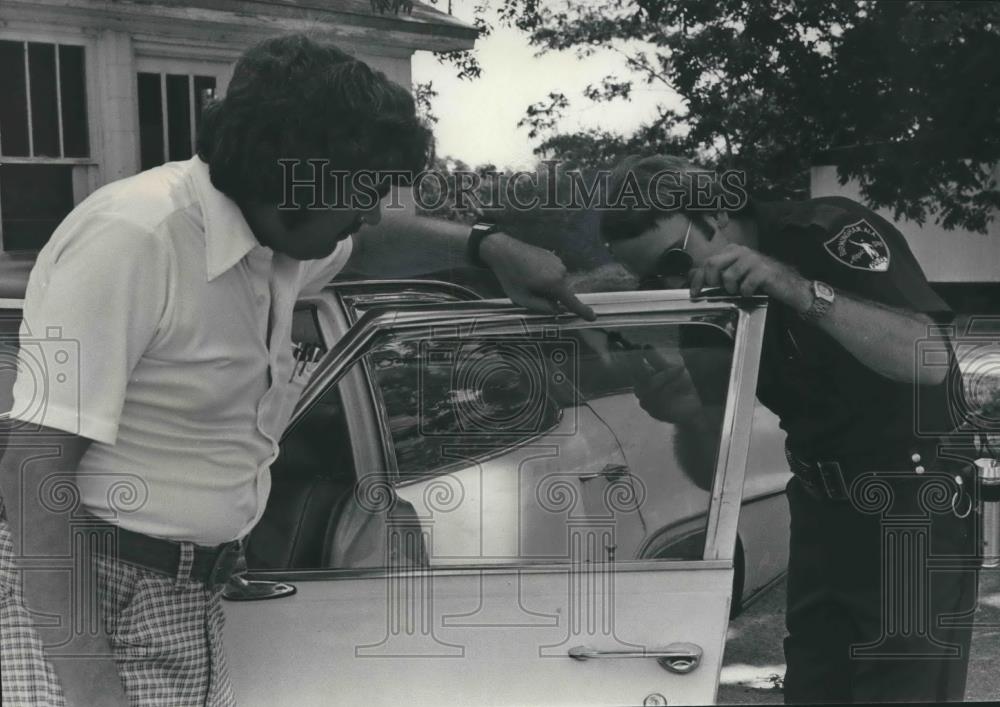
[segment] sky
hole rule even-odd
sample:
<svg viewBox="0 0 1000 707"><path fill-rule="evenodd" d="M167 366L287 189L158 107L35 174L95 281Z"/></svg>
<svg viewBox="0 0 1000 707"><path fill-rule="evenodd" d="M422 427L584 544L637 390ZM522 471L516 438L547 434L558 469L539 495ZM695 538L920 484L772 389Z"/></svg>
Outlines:
<svg viewBox="0 0 1000 707"><path fill-rule="evenodd" d="M500 168L528 168L536 161L531 149L541 140L528 138L528 128L516 128L529 104L545 100L550 92L561 91L571 100L560 130L569 131L583 127L602 127L611 131L627 133L655 116L657 103L679 104L675 95L638 84L630 102L619 100L609 104L593 104L582 97L583 88L611 73L624 74L624 61L618 53L606 51L581 60L572 52L548 53L538 58L521 30L495 26L495 31L490 36L477 40L478 57L483 70L480 79L458 80L454 66L443 64L430 52L416 52L412 63L413 83L431 82L439 95L434 99L433 111L439 118L435 128L438 155L462 160L474 166L489 162ZM455 0L452 12L459 18L471 22L473 1Z"/></svg>

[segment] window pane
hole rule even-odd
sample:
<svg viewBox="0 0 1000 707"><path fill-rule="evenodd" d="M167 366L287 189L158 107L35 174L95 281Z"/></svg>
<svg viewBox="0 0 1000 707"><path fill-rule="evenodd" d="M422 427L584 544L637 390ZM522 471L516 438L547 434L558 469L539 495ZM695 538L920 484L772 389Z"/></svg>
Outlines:
<svg viewBox="0 0 1000 707"><path fill-rule="evenodd" d="M55 44L29 43L29 69L34 156L61 157L60 151L58 125L58 109L56 87Z"/></svg>
<svg viewBox="0 0 1000 707"><path fill-rule="evenodd" d="M89 137L86 101L84 48L79 46L59 45L62 123L63 121L64 157L89 157Z"/></svg>
<svg viewBox="0 0 1000 707"><path fill-rule="evenodd" d="M29 156L28 135L27 98L25 80L24 53L24 43L9 41L0 41L0 118L0 154L8 156Z"/></svg>
<svg viewBox="0 0 1000 707"><path fill-rule="evenodd" d="M166 75L166 81L169 157L170 161L186 159L192 157L191 141L192 137L191 130L189 83L189 77L185 75Z"/></svg>
<svg viewBox="0 0 1000 707"><path fill-rule="evenodd" d="M195 120L196 130L200 126L201 116L205 106L215 98L216 82L216 78L211 76L194 76L195 112Z"/></svg>
<svg viewBox="0 0 1000 707"><path fill-rule="evenodd" d="M141 169L145 170L161 164L165 161L163 135L163 120L160 75L155 73L139 73L137 87L140 137L140 157Z"/></svg>
<svg viewBox="0 0 1000 707"><path fill-rule="evenodd" d="M5 250L36 250L42 247L58 225L73 207L72 165L2 164L0 168L0 210L2 214L2 230L3 246Z"/></svg>

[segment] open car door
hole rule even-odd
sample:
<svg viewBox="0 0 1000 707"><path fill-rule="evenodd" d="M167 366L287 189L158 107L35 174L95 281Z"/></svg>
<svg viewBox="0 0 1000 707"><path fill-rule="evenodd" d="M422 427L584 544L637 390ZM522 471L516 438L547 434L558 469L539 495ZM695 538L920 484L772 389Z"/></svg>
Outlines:
<svg viewBox="0 0 1000 707"><path fill-rule="evenodd" d="M317 512L268 507L269 525L249 538L250 580L292 584L298 591L271 601L227 601L227 653L239 705L409 704L569 705L702 704L715 701L731 599L734 551L765 311L764 300L690 299L682 292L632 292L583 296L599 315L595 322L527 313L508 304L482 302L367 311L322 360L304 392L273 471L275 478L306 478L313 498L320 478L331 501ZM694 378L698 395L685 401L685 416L670 423L649 415L637 402L634 383L663 362L682 365ZM271 552L286 534L297 535L295 552Z"/></svg>

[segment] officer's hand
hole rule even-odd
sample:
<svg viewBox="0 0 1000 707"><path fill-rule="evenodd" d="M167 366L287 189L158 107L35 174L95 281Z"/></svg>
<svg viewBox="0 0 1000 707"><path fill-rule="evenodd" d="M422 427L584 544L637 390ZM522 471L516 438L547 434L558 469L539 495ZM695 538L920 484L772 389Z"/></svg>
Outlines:
<svg viewBox="0 0 1000 707"><path fill-rule="evenodd" d="M673 352L667 355L647 346L642 349L643 361L643 371L633 370L634 391L642 408L653 417L662 421L676 423L689 419L701 409L702 404L682 358L679 353Z"/></svg>
<svg viewBox="0 0 1000 707"><path fill-rule="evenodd" d="M480 252L483 260L490 266L509 298L518 304L537 311L557 313L563 307L587 320L596 319L593 310L581 302L571 290L567 280L567 271L561 259L549 251L521 242L503 233L495 233L483 240Z"/></svg>
<svg viewBox="0 0 1000 707"><path fill-rule="evenodd" d="M723 287L729 294L747 296L762 293L802 311L809 309L812 299L809 282L789 266L743 245L730 244L719 253L710 257L699 267L691 271L690 296L697 297L703 287Z"/></svg>

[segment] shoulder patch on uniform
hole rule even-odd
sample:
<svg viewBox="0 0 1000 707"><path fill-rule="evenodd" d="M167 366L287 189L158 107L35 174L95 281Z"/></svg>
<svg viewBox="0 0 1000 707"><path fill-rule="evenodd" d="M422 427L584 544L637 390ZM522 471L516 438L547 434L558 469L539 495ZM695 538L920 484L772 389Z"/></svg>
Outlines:
<svg viewBox="0 0 1000 707"><path fill-rule="evenodd" d="M871 224L863 219L845 226L833 237L824 242L825 250L835 259L843 264L856 269L875 272L887 272L891 258L889 248L885 240Z"/></svg>

